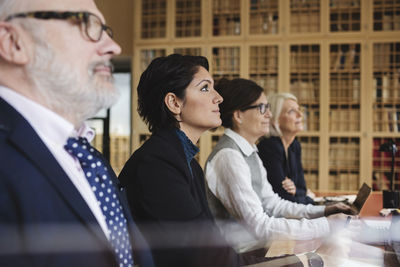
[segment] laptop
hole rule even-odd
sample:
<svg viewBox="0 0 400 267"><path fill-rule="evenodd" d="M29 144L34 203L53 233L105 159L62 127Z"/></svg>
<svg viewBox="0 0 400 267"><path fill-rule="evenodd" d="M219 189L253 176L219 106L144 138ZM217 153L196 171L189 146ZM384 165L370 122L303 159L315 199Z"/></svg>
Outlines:
<svg viewBox="0 0 400 267"><path fill-rule="evenodd" d="M370 194L372 190L371 187L370 187L364 182L357 194L356 198L352 204L350 206L354 208L357 212L357 214L359 214L363 206Z"/></svg>

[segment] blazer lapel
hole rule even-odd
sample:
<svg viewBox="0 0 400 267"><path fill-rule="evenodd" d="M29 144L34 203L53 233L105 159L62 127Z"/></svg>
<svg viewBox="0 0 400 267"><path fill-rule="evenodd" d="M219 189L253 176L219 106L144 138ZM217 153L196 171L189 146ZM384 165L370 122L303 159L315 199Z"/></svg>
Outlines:
<svg viewBox="0 0 400 267"><path fill-rule="evenodd" d="M62 168L28 122L17 112L13 108L3 101L0 101L0 114L5 111L3 114L7 114L8 118L3 117L0 121L0 126L10 132L9 139L26 157L29 160L43 173L43 177L51 184L65 202L68 207L72 210L81 221L86 222L88 226L99 239L109 245L109 243L90 209L78 191ZM4 118L5 123L2 122Z"/></svg>

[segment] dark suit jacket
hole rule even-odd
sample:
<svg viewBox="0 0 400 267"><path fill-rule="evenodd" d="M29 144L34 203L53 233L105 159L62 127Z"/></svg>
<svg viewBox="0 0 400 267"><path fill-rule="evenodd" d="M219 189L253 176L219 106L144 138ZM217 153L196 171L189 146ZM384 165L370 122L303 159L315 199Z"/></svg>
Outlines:
<svg viewBox="0 0 400 267"><path fill-rule="evenodd" d="M289 147L288 150L288 161L286 158L285 151L281 139L278 137L273 136L268 138L262 138L258 145L259 155L267 171L268 180L272 186L274 191L281 197L294 202L306 204L313 203L312 199L306 195L307 193L306 183L304 178L304 174L301 161L301 147L299 142L295 139ZM296 184L296 193L294 196L288 193L282 186L282 182L286 177L288 177Z"/></svg>
<svg viewBox="0 0 400 267"><path fill-rule="evenodd" d="M0 97L0 266L117 266L113 251L101 228L86 203L59 164L27 121L13 108ZM117 190L133 237L132 242L134 249L134 262L143 266L153 266L152 259L146 244L131 217L124 192ZM114 174L114 184L118 183Z"/></svg>
<svg viewBox="0 0 400 267"><path fill-rule="evenodd" d="M196 160L191 160L192 175L189 169L182 145L175 131L171 129L154 134L136 151L126 164L119 177L122 184L126 189L129 203L137 223L152 249L156 266L236 266L239 258L232 248L228 247L215 225L206 200L203 172Z"/></svg>

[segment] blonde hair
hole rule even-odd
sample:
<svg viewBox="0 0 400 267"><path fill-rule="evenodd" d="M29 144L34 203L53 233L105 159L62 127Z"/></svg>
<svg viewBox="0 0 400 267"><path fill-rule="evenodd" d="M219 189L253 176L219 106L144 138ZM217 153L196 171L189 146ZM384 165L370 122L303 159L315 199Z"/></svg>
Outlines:
<svg viewBox="0 0 400 267"><path fill-rule="evenodd" d="M282 133L279 126L279 118L281 114L282 110L283 104L287 99L293 100L297 103L298 102L297 97L292 94L287 92L282 92L284 93L274 93L267 96L268 100L270 104L270 108L272 115L272 122L270 126L269 136L282 136Z"/></svg>

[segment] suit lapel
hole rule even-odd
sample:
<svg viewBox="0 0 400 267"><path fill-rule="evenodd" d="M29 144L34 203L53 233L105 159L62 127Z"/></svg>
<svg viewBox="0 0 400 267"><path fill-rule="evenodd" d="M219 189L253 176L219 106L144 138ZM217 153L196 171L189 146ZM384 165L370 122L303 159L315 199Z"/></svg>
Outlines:
<svg viewBox="0 0 400 267"><path fill-rule="evenodd" d="M54 157L28 122L14 109L0 98L0 127L10 132L8 138L21 153L39 169L43 176L50 183L65 202L68 207L76 214L80 221L87 223L89 227L100 240L109 244L96 219L77 189Z"/></svg>
<svg viewBox="0 0 400 267"><path fill-rule="evenodd" d="M182 144L174 129L167 129L169 130L164 130L159 133L159 136L163 139L164 139L170 144L171 144L172 149L178 150L177 151L180 158L179 160L174 160L175 163L178 164L182 165L185 175L188 179L188 183L191 184L194 177L190 171Z"/></svg>

